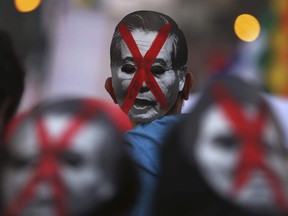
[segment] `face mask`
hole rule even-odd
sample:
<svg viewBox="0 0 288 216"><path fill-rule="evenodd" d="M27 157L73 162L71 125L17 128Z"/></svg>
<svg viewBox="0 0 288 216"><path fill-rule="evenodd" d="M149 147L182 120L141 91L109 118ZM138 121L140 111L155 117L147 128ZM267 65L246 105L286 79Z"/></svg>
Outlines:
<svg viewBox="0 0 288 216"><path fill-rule="evenodd" d="M171 55L172 55L174 38L168 36L172 25L168 24L161 29L159 33L153 31L147 32L140 29L136 29L130 32L125 25L120 26L119 31L123 39L120 44L121 50L121 59L119 65L112 65L112 80L116 95L117 100L123 111L127 113L131 119L137 122L147 122L164 116L175 103L177 99L179 91L183 89L185 78L185 72L172 68Z"/></svg>
<svg viewBox="0 0 288 216"><path fill-rule="evenodd" d="M204 177L211 186L216 191L224 197L235 202L243 207L258 211L274 211L287 209L288 205L288 186L287 188L288 176L287 171L288 155L287 151L283 148L280 133L277 129L275 122L268 114L264 106L258 108L246 106L239 104L224 90L219 98L216 93L216 104L207 109L202 118L198 137L195 147L195 156Z"/></svg>
<svg viewBox="0 0 288 216"><path fill-rule="evenodd" d="M115 192L114 183L111 176L106 174L108 163L106 163L106 169L100 165L106 155L105 148L113 149L113 142L115 145L115 137L111 128L103 122L98 122L90 123L86 121L96 113L85 114L81 113L75 116L50 114L40 116L34 119L23 122L11 137L11 140L7 143L8 155L8 160L3 170L2 185L3 202L7 213L15 215L81 215L89 209L94 208L101 203L112 197Z"/></svg>

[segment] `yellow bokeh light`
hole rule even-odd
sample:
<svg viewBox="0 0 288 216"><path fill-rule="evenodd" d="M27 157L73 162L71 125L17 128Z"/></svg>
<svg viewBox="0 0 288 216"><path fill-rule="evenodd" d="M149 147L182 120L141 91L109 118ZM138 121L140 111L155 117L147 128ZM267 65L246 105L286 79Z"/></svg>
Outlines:
<svg viewBox="0 0 288 216"><path fill-rule="evenodd" d="M287 69L288 69L286 65L282 65L281 63L277 62L276 62L269 68L269 72L266 76L266 80L268 88L273 92L279 95L282 95L286 93L284 92L288 92L288 74L286 73Z"/></svg>
<svg viewBox="0 0 288 216"><path fill-rule="evenodd" d="M30 12L34 10L40 5L41 1L42 0L14 0L15 6L18 11L23 12Z"/></svg>
<svg viewBox="0 0 288 216"><path fill-rule="evenodd" d="M256 40L260 33L260 25L258 21L254 16L247 14L242 14L237 17L234 24L234 29L237 36L242 40L247 42L251 42L255 40Z"/></svg>

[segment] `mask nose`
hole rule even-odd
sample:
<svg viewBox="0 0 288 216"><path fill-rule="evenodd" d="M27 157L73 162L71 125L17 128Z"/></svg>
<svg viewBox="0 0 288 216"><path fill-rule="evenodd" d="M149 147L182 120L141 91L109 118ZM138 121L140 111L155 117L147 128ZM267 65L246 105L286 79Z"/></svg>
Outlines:
<svg viewBox="0 0 288 216"><path fill-rule="evenodd" d="M145 85L143 85L140 90L139 93L144 93L150 91L150 89Z"/></svg>
<svg viewBox="0 0 288 216"><path fill-rule="evenodd" d="M35 195L33 199L33 206L37 208L45 208L46 210L50 209L54 209L54 206L55 208L57 198L55 196L53 192L53 185L48 181L41 181L37 186L35 191Z"/></svg>

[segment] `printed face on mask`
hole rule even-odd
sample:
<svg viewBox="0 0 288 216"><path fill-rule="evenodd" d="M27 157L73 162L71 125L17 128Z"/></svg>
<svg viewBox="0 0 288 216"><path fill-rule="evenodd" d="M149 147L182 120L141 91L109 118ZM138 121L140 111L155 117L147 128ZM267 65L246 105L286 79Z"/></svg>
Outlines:
<svg viewBox="0 0 288 216"><path fill-rule="evenodd" d="M184 71L173 69L172 64L171 57L174 46L174 36L169 36L162 47L155 60L150 68L150 73L152 73L165 98L167 105L167 109L164 109L144 81L142 86L128 114L131 119L138 122L147 122L163 116L168 112L175 103L177 99L179 91L183 89L185 78L185 73ZM112 66L112 74L113 72L112 80L117 100L120 106L122 106L127 95L129 86L133 78L138 71L131 53L127 45L123 39L120 44L121 50L121 60L119 64ZM146 52L150 49L158 33L153 31L147 32L140 29L137 29L131 32L131 33L142 56L145 56Z"/></svg>
<svg viewBox="0 0 288 216"><path fill-rule="evenodd" d="M245 141L246 137L239 137L234 125L234 123L220 105L214 105L203 114L199 130L199 134L195 144L195 156L205 179L211 186L216 191L222 196L234 201L242 206L253 210L270 211L275 211L283 208L287 208L288 188L287 184L288 178L288 170L287 166L288 160L288 152L284 149L279 131L277 129L274 121L266 115L263 124L259 139L253 139L257 144ZM246 109L245 114L246 118L251 119L255 118L255 112L251 109ZM247 124L244 128L249 126Z"/></svg>
<svg viewBox="0 0 288 216"><path fill-rule="evenodd" d="M3 196L4 207L10 206L22 193L36 174L41 160L43 161L45 157L49 157L50 162L55 159L65 194L65 204L64 208L68 211L68 215L77 216L94 207L98 204L110 198L114 192L114 185L111 179L106 174L100 162L101 154L103 154L103 146L110 142L111 132L100 123L84 123L69 140L69 143L65 149L57 149L57 142L51 143L49 149L44 150L39 143L41 141L37 132L37 124L31 120L26 122L16 130L11 139L7 144L8 152L8 159L3 171L1 189ZM50 163L50 168L46 165L46 171L34 185L34 191L20 211L20 216L37 215L57 215L56 205L60 202L58 197L55 194L54 179L57 174ZM45 133L50 140L59 140L71 123L71 116L66 116L46 115L42 121L45 126ZM53 151L53 144L55 148Z"/></svg>

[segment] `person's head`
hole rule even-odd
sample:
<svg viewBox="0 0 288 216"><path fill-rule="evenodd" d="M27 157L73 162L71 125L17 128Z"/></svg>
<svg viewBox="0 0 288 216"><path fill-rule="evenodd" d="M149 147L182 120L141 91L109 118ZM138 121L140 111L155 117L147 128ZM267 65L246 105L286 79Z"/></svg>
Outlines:
<svg viewBox="0 0 288 216"><path fill-rule="evenodd" d="M170 113L180 113L183 99L188 99L188 95L192 84L192 79L191 74L187 72L186 62L188 54L186 40L183 33L173 19L164 14L152 11L136 11L125 16L116 27L112 40L110 50L111 67L112 79L108 78L105 84L107 90L115 102L119 104L123 111L127 113L133 122L148 122Z"/></svg>
<svg viewBox="0 0 288 216"><path fill-rule="evenodd" d="M113 211L120 213L128 208L136 191L133 165L126 154L120 133L107 114L101 103L93 102L82 99L76 99L45 104L37 107L13 123L6 138L3 162L1 189L4 212L19 215L61 215L82 216L92 212L96 215L113 215Z"/></svg>
<svg viewBox="0 0 288 216"><path fill-rule="evenodd" d="M1 30L0 31L0 90L0 130L6 125L10 118L14 115L17 110L19 103L21 99L24 88L24 70L17 56L13 45L12 40L9 34Z"/></svg>
<svg viewBox="0 0 288 216"><path fill-rule="evenodd" d="M181 180L167 180L166 188L175 187L173 194L170 198L174 196L185 210L189 208L190 212L196 212L200 215L230 215L254 215L277 215L288 210L288 176L287 172L288 152L284 147L284 140L282 132L274 117L263 100L255 89L237 78L229 77L214 81L203 94L187 119L178 128L174 139L169 141L170 149L165 151L164 155L177 155L180 159L182 166L173 165L175 170L169 170L169 163L178 159L164 157L163 162L165 167L163 172L181 179L186 178L185 183ZM189 202L193 202L197 200L195 207L184 206ZM179 193L179 187L187 191ZM167 195L162 187L163 194ZM195 179L189 183L191 178Z"/></svg>

